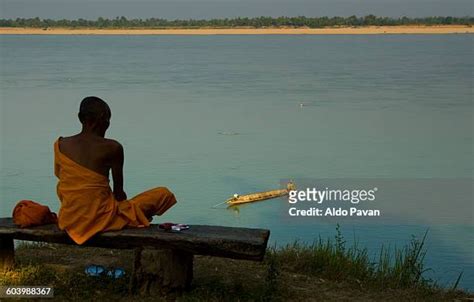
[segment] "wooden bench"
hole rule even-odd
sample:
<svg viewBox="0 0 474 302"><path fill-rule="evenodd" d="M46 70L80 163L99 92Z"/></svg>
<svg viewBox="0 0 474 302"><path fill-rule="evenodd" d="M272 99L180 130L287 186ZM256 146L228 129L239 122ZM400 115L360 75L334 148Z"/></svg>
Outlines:
<svg viewBox="0 0 474 302"><path fill-rule="evenodd" d="M262 261L265 253L270 232L270 230L201 225L191 225L189 230L178 232L170 232L159 229L158 225L152 225L148 228L134 229L126 229L119 231L101 233L88 240L83 246L122 249L135 249L135 259L133 271L130 280L130 292L144 294L164 293L174 290L180 290L188 288L191 284L193 273L193 255L205 255L229 258ZM57 226L52 224L28 228L19 228L13 223L12 218L0 218L0 269L5 270L14 268L14 239L76 245L64 231L59 230Z"/></svg>

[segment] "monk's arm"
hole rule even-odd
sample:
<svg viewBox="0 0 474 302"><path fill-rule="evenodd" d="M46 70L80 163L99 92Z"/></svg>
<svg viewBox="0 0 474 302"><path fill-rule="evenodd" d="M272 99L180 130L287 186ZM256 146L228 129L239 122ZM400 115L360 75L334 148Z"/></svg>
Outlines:
<svg viewBox="0 0 474 302"><path fill-rule="evenodd" d="M123 173L124 155L123 148L121 144L117 143L115 147L111 168L112 172L113 182L113 193L116 200L119 201L126 200L127 198L126 194L123 189Z"/></svg>

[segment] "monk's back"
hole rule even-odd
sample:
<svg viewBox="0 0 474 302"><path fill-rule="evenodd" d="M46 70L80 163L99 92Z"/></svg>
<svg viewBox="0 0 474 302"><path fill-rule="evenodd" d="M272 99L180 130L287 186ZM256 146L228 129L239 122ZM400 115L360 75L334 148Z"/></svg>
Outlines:
<svg viewBox="0 0 474 302"><path fill-rule="evenodd" d="M164 187L156 187L128 199L123 187L123 174L124 154L122 145L117 141L105 138L105 134L110 124L111 114L110 108L102 99L91 96L84 99L81 103L78 116L83 128L80 133L69 137L59 137L54 144L54 174L58 177L57 192L61 205L58 216L58 225L61 230L65 230L76 243L81 244L99 232L119 230L127 226L132 227L144 227L149 225L153 215L161 215L176 203L175 195ZM113 186L113 191L109 183L109 171L111 171Z"/></svg>
<svg viewBox="0 0 474 302"><path fill-rule="evenodd" d="M109 171L111 166L110 159L110 155L112 151L114 141L100 137L94 136L75 135L70 137L61 137L58 142L61 153L82 166L108 177Z"/></svg>

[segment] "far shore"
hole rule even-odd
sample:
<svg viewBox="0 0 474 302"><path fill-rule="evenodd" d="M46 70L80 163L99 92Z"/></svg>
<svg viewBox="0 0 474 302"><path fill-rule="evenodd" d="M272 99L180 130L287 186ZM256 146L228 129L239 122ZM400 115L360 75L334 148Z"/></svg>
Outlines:
<svg viewBox="0 0 474 302"><path fill-rule="evenodd" d="M177 28L155 29L134 29L136 28L124 29L62 28L30 28L0 27L0 35L355 35L392 34L457 34L474 33L474 27L459 25L446 25L442 26L377 26L355 27L337 27L315 28L201 28L197 29Z"/></svg>

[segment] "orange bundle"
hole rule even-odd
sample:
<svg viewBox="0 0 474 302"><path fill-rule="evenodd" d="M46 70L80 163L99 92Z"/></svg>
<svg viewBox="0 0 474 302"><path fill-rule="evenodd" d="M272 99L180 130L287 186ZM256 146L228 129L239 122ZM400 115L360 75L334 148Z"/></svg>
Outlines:
<svg viewBox="0 0 474 302"><path fill-rule="evenodd" d="M13 220L15 224L23 228L33 226L41 225L46 224L57 223L57 215L50 211L49 207L45 206L33 201L29 200L22 200L18 202L13 211Z"/></svg>

